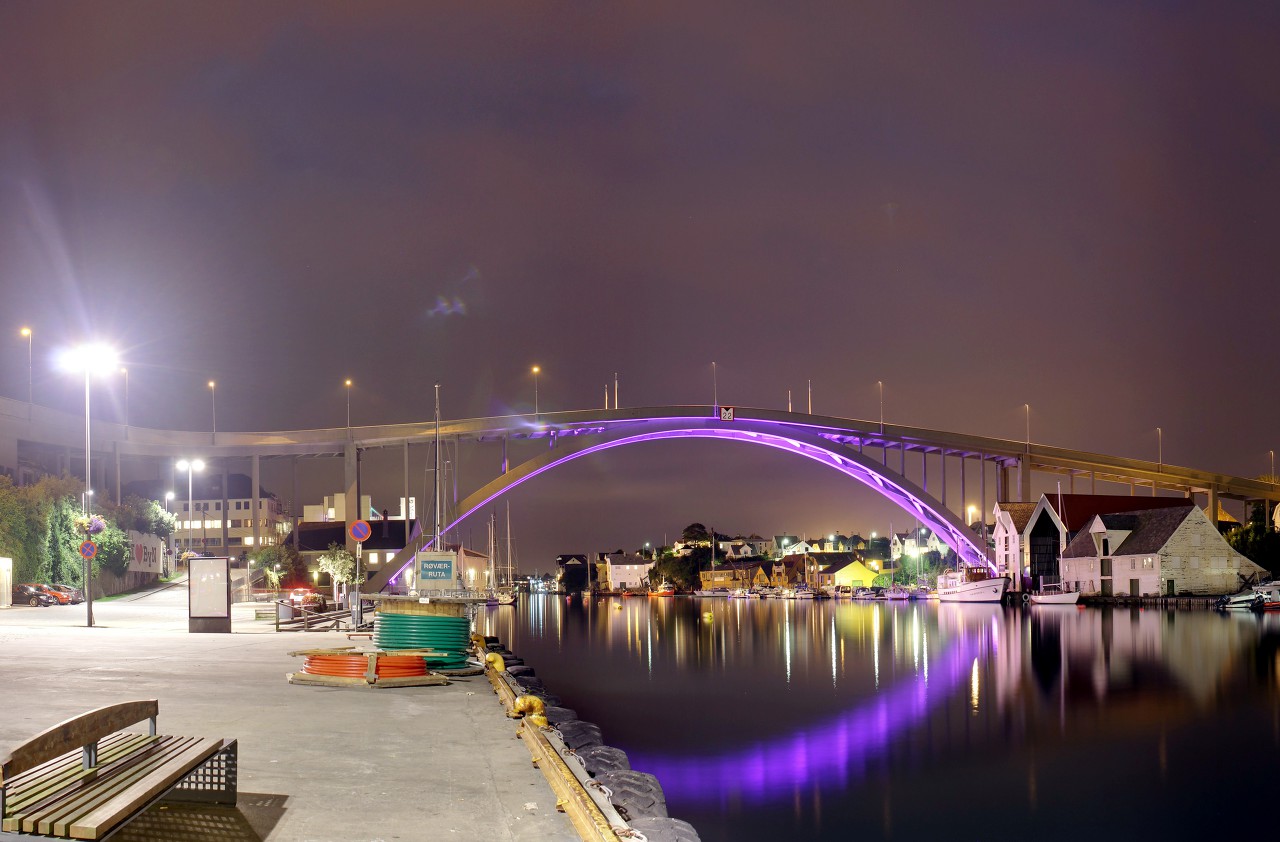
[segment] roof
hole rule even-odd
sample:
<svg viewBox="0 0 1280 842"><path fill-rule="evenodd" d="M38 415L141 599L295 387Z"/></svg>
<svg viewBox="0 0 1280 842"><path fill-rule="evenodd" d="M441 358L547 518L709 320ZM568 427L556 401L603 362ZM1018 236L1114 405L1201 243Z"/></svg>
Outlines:
<svg viewBox="0 0 1280 842"><path fill-rule="evenodd" d="M1179 508L1191 505L1186 498L1160 497L1144 497L1129 495L1059 494L1045 493L1044 497L1058 515L1068 533L1073 533L1082 529L1096 516L1102 514L1152 510L1162 508ZM1001 507L1019 505L1000 503Z"/></svg>
<svg viewBox="0 0 1280 842"><path fill-rule="evenodd" d="M998 507L1010 516L1016 532L1022 533L1039 503L1001 502Z"/></svg>
<svg viewBox="0 0 1280 842"><path fill-rule="evenodd" d="M1184 500L1181 506L1129 512L1100 514L1104 526L1110 531L1128 531L1129 535L1118 546L1111 549L1111 555L1135 555L1158 552L1196 507ZM1082 527L1063 553L1063 558L1097 557L1098 553L1091 534Z"/></svg>
<svg viewBox="0 0 1280 842"><path fill-rule="evenodd" d="M855 553L824 553L812 556L824 565L819 572L824 575L831 575L852 564L860 561L860 557Z"/></svg>

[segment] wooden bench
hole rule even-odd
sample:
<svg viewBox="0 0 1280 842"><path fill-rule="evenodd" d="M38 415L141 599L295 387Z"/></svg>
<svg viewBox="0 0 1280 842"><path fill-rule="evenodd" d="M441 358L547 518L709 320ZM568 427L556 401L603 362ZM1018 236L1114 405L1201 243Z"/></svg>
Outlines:
<svg viewBox="0 0 1280 842"><path fill-rule="evenodd" d="M156 735L157 700L140 700L107 706L59 723L0 756L0 839L39 836L94 840L104 838L159 799L235 806L236 799L237 745L235 740ZM149 722L148 734L135 733L125 730L145 720Z"/></svg>

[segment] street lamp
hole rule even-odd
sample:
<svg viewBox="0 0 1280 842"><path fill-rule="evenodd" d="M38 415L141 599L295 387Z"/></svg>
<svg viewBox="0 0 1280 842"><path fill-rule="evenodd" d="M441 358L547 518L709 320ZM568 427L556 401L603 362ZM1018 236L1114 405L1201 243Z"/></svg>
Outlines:
<svg viewBox="0 0 1280 842"><path fill-rule="evenodd" d="M535 394L535 417L539 414L538 395L538 376L540 372L540 368L538 365L534 365L531 370L534 378Z"/></svg>
<svg viewBox="0 0 1280 842"><path fill-rule="evenodd" d="M77 347L68 352L64 358L64 367L73 371L83 371L85 386L85 493L82 504L83 514L89 514L91 505L91 433L90 394L91 378L94 373L104 374L116 367L117 352L107 346L99 343ZM90 558L85 558L83 564L83 573L88 627L94 626L92 608L92 570Z"/></svg>
<svg viewBox="0 0 1280 842"><path fill-rule="evenodd" d="M216 442L216 382L213 380L209 380L207 385L211 393L212 417L212 433Z"/></svg>
<svg viewBox="0 0 1280 842"><path fill-rule="evenodd" d="M1026 415L1026 448L1029 453L1030 429L1030 410L1029 403L1024 403L1024 407Z"/></svg>
<svg viewBox="0 0 1280 842"><path fill-rule="evenodd" d="M1162 428L1157 426L1156 430L1158 439L1158 472L1162 472L1163 468L1162 447Z"/></svg>
<svg viewBox="0 0 1280 842"><path fill-rule="evenodd" d="M348 377L344 382L346 393L347 424L348 430L351 425L351 417L350 413L351 401L351 392L352 380Z"/></svg>
<svg viewBox="0 0 1280 842"><path fill-rule="evenodd" d="M879 396L880 424L880 432L882 436L884 432L884 398L883 381L877 381Z"/></svg>
<svg viewBox="0 0 1280 842"><path fill-rule="evenodd" d="M23 326L20 331L20 335L27 339L28 351L28 420L31 420L33 400L32 393L33 372L32 359L32 351L33 331L28 327Z"/></svg>
<svg viewBox="0 0 1280 842"><path fill-rule="evenodd" d="M122 367L118 370L124 377L124 422L126 429L126 440L128 437L128 429L130 425L129 414L129 373L127 367Z"/></svg>
<svg viewBox="0 0 1280 842"><path fill-rule="evenodd" d="M718 415L718 394L717 371L717 366L715 361L712 362L713 384L713 406L717 415Z"/></svg>
<svg viewBox="0 0 1280 842"><path fill-rule="evenodd" d="M192 544L194 532L191 519L194 513L193 500L193 472L202 472L206 464L200 459L189 460L181 459L174 466L180 471L186 471L188 475L188 498L187 545L188 551Z"/></svg>
<svg viewBox="0 0 1280 842"><path fill-rule="evenodd" d="M973 522L977 509L977 507L971 504L967 508L967 525L971 526Z"/></svg>

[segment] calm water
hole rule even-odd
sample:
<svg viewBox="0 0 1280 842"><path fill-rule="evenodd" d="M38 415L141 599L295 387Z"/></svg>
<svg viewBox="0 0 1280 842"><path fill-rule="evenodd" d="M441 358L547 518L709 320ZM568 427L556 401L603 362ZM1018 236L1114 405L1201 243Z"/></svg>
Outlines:
<svg viewBox="0 0 1280 842"><path fill-rule="evenodd" d="M1021 608L924 602L899 603L750 601L687 597L580 600L533 595L514 609L488 608L477 621L484 634L498 635L579 717L602 726L606 743L626 750L634 768L655 774L663 784L671 815L693 822L703 840L852 839L1037 839L1186 838L1267 827L1273 788L1280 782L1280 616L1051 607Z"/></svg>

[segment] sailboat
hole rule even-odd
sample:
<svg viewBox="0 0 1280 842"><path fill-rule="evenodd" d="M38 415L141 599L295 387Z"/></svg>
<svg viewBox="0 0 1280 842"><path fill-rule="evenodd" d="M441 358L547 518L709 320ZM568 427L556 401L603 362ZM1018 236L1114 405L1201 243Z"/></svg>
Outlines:
<svg viewBox="0 0 1280 842"><path fill-rule="evenodd" d="M496 594L497 604L501 606L514 606L516 602L516 594L513 573L513 554L510 521L510 505L508 500L506 514L506 528L507 532L505 562L505 580L498 588Z"/></svg>

